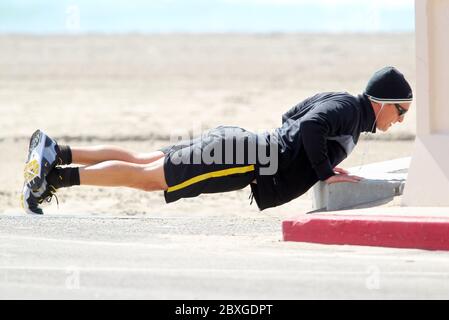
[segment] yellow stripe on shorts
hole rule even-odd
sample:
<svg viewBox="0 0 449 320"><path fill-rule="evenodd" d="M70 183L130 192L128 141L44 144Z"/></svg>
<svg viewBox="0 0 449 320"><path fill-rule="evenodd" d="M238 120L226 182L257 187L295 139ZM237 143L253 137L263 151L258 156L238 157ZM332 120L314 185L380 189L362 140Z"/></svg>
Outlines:
<svg viewBox="0 0 449 320"><path fill-rule="evenodd" d="M173 192L182 189L199 182L212 178L227 176L235 174L242 174L248 172L254 171L255 169L254 164L249 166L226 169L207 173L196 176L174 186L168 188L166 192Z"/></svg>

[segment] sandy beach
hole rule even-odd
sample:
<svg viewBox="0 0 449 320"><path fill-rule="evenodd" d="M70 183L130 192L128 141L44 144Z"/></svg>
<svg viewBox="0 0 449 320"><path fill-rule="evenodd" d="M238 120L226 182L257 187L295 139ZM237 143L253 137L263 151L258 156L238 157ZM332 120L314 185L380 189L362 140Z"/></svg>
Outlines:
<svg viewBox="0 0 449 320"><path fill-rule="evenodd" d="M0 35L0 46L0 212L20 212L19 196L23 179L22 169L25 159L29 137L35 129L40 128L63 144L76 145L115 144L135 150L150 151L169 144L173 139L220 125L237 125L256 132L274 128L280 125L282 113L303 99L320 91L347 91L354 94L361 93L368 79L374 71L386 65L394 65L404 73L415 88L414 38L412 34L367 35L274 34L265 35L235 34L197 35L190 34L144 35L127 35L38 36L24 35ZM255 204L249 205L249 189L221 195L207 195L166 205L161 193L149 193L123 188L108 189L104 188L76 187L58 192L60 202L59 209L53 204L47 212L69 213L88 212L94 215L112 214L117 215L205 214L260 215ZM348 167L411 155L415 130L415 112L413 108L405 123L386 134L381 134L362 139L354 152L341 166ZM312 204L306 195L282 207L268 210L262 214L278 218L308 207Z"/></svg>

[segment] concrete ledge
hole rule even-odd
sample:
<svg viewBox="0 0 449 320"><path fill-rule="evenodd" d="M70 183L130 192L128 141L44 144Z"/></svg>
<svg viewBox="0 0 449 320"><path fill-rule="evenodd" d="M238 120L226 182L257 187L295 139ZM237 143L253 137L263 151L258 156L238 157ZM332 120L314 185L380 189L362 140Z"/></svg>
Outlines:
<svg viewBox="0 0 449 320"><path fill-rule="evenodd" d="M449 250L449 217L421 217L399 216L367 216L345 215L316 214L318 215L303 215L284 221L282 225L284 241L292 241L338 245L347 245L376 246L400 248L411 248L431 250Z"/></svg>
<svg viewBox="0 0 449 320"><path fill-rule="evenodd" d="M323 182L319 182L314 186L312 191L313 203L313 210L319 210L332 211L354 207L359 205L373 203L380 200L389 200L398 195L402 195L404 188L408 169L410 162L410 158L403 158L395 160L371 164L361 167L352 168L348 170L351 174L360 176L365 179L358 183L341 183L329 185Z"/></svg>

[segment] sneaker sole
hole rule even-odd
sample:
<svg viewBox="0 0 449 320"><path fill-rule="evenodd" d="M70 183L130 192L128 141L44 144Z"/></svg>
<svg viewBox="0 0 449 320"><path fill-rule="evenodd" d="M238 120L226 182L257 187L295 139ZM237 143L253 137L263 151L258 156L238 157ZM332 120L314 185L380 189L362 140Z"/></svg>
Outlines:
<svg viewBox="0 0 449 320"><path fill-rule="evenodd" d="M37 130L32 136L30 140L29 150L28 155L28 159L24 169L24 178L27 185L30 189L35 190L39 189L43 182L45 178L52 169L52 165L43 157L33 158L34 154L42 155L46 144L47 137L44 133L39 130Z"/></svg>
<svg viewBox="0 0 449 320"><path fill-rule="evenodd" d="M25 201L23 191L20 198L20 200L21 206L24 211L28 214L33 215L43 215L43 213L42 209L38 208L35 210L37 210L36 212L31 210L30 208L25 206Z"/></svg>

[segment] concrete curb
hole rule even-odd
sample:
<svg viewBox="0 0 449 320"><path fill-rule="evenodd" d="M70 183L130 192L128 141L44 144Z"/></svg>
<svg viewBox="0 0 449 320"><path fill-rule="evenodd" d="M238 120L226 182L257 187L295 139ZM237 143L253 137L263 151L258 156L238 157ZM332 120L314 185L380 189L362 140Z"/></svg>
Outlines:
<svg viewBox="0 0 449 320"><path fill-rule="evenodd" d="M283 221L282 227L284 241L293 241L325 244L340 245L379 246L385 247L402 248L411 248L431 250L449 250L449 217L418 217L396 216L372 216L340 215L321 214L317 215L303 215Z"/></svg>

